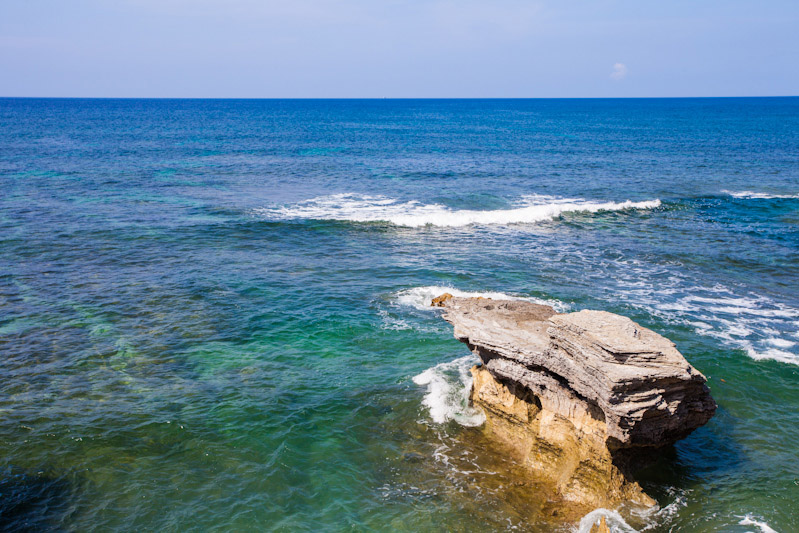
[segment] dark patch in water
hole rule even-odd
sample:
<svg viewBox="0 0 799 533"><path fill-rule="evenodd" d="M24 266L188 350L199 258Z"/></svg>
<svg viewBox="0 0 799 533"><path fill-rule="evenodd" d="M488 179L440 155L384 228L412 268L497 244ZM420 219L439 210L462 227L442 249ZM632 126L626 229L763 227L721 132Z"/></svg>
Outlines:
<svg viewBox="0 0 799 533"><path fill-rule="evenodd" d="M73 490L72 485L63 478L41 472L32 472L7 467L0 472L0 531L7 532L50 531L64 531L60 524L66 515L70 513Z"/></svg>

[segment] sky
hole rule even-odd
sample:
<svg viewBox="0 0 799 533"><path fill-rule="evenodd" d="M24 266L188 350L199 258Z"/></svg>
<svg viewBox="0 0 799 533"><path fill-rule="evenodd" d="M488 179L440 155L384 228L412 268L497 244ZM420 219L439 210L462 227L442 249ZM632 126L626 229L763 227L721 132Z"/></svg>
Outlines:
<svg viewBox="0 0 799 533"><path fill-rule="evenodd" d="M0 0L0 96L115 97L320 98L573 97L746 96L799 95L799 0L724 1L704 0L561 0L557 1L487 0Z"/></svg>

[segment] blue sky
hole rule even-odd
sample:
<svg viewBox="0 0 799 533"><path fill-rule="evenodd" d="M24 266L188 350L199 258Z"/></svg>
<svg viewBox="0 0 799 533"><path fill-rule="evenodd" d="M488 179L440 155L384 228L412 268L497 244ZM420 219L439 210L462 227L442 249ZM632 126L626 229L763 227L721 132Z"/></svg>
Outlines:
<svg viewBox="0 0 799 533"><path fill-rule="evenodd" d="M504 97L709 96L799 95L799 1L650 1L394 0L104 0L1 0L0 5L0 96L195 97Z"/></svg>

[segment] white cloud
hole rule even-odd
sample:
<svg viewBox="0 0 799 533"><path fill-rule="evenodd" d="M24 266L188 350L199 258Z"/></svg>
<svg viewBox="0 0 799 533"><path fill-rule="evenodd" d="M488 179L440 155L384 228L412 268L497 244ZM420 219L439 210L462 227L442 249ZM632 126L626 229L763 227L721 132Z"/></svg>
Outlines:
<svg viewBox="0 0 799 533"><path fill-rule="evenodd" d="M628 73L628 69L626 65L622 63L615 63L613 66L613 70L611 74L610 73L610 78L617 81L621 80L626 77L627 73Z"/></svg>

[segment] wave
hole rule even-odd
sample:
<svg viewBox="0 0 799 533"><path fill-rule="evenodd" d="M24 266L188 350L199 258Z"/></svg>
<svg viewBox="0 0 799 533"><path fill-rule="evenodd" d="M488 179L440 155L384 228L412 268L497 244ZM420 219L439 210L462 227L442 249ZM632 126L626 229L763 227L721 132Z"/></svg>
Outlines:
<svg viewBox="0 0 799 533"><path fill-rule="evenodd" d="M430 416L434 422L442 424L452 420L464 426L478 426L484 423L485 417L483 413L469 405L469 395L472 384L472 377L468 369L479 361L477 357L469 355L448 362L439 364L426 370L413 378L413 382L421 386L426 386L427 390L422 403L428 408Z"/></svg>
<svg viewBox="0 0 799 533"><path fill-rule="evenodd" d="M700 335L716 338L723 344L743 351L753 360L773 360L785 363L799 365L799 307L756 292L752 288L718 283L700 283L690 271L668 265L656 265L637 259L621 259L600 263L598 267L610 284L618 303L643 310L667 323L688 327ZM586 257L587 264L597 264L594 258ZM578 249L574 252L578 257L582 252Z"/></svg>
<svg viewBox="0 0 799 533"><path fill-rule="evenodd" d="M799 354L794 351L798 342L781 337L795 328L799 317L799 310L771 300L765 297L752 295L745 297L738 296L725 287L718 285L714 287L695 287L679 292L666 289L662 292L671 293L679 298L673 301L656 303L651 310L665 318L669 315L681 317L683 322L693 327L698 334L712 336L729 345L742 349L754 360L772 360L792 364L799 364Z"/></svg>
<svg viewBox="0 0 799 533"><path fill-rule="evenodd" d="M774 194L751 191L742 191L734 192L736 191L723 190L722 192L727 194L735 198L744 199L795 199L799 198L799 194Z"/></svg>
<svg viewBox="0 0 799 533"><path fill-rule="evenodd" d="M745 297L720 284L712 286L700 286L693 284L682 273L674 273L666 280L648 280L652 273L648 269L627 264L626 268L615 271L616 283L626 303L645 310L666 321L691 327L697 334L716 338L726 345L743 350L753 360L773 360L784 363L799 365L799 310L761 295L750 294ZM444 293L450 293L457 297L482 297L503 300L523 300L551 306L558 312L569 312L572 306L559 300L521 296L499 292L464 291L448 286L422 286L399 291L392 296L397 305L421 311L436 311L431 305L432 299ZM413 329L408 322L402 321L401 325L386 324L386 329Z"/></svg>
<svg viewBox="0 0 799 533"><path fill-rule="evenodd" d="M577 527L575 533L589 533L594 525L598 523L601 517L605 517L606 522L611 532L616 533L643 533L655 529L659 529L668 524L672 523L679 511L687 506L688 499L686 491L672 487L668 491L674 500L664 507L656 506L649 508L641 508L634 506L625 506L621 509L628 514L631 521L637 524L641 529L637 529L630 525L618 511L601 508L595 509L584 516Z"/></svg>
<svg viewBox="0 0 799 533"><path fill-rule="evenodd" d="M547 299L513 295L500 292L463 291L449 286L422 286L400 290L376 301L379 327L384 330L395 331L405 331L412 330L422 333L442 334L447 331L444 322L437 319L433 320L437 308L431 306L432 299L447 292L457 297L481 297L502 300L523 300L551 306L557 310L563 312L569 310L569 305L554 299Z"/></svg>
<svg viewBox="0 0 799 533"><path fill-rule="evenodd" d="M551 306L557 310L563 312L569 308L568 304L552 299L543 299L531 297L516 296L500 292L476 292L462 291L452 287L444 286L423 286L399 291L394 295L398 304L415 308L419 310L431 311L436 309L431 307L432 299L445 293L449 293L456 297L481 297L502 300L522 300Z"/></svg>
<svg viewBox="0 0 799 533"><path fill-rule="evenodd" d="M590 533L594 525L599 523L600 519L604 517L607 525L612 533L638 533L638 531L629 525L617 511L600 508L589 513L582 518L577 529L576 533Z"/></svg>
<svg viewBox="0 0 799 533"><path fill-rule="evenodd" d="M748 525L757 527L762 533L778 533L774 529L769 526L765 521L755 519L751 514L748 514L739 521L739 525Z"/></svg>
<svg viewBox="0 0 799 533"><path fill-rule="evenodd" d="M659 199L635 202L629 200L622 202L599 202L580 199L560 199L546 196L530 195L523 197L516 208L493 210L457 210L438 204L423 204L417 201L402 201L382 196L371 196L346 193L315 198L291 205L257 209L255 214L281 220L330 220L360 222L387 222L398 226L413 227L433 226L442 227L459 227L473 225L527 224L553 220L566 213L614 211L658 208L661 204Z"/></svg>
<svg viewBox="0 0 799 533"><path fill-rule="evenodd" d="M415 329L405 320L392 316L388 310L379 308L378 313L381 319L381 329L387 330L400 331Z"/></svg>
<svg viewBox="0 0 799 533"><path fill-rule="evenodd" d="M720 284L713 286L698 286L687 283L683 276L674 273L667 282L644 281L650 273L638 266L627 269L625 276L615 276L627 303L645 310L669 322L676 322L691 327L698 334L713 337L730 346L741 349L754 360L770 360L799 365L799 333L796 329L799 310L759 295L740 296ZM572 310L569 304L553 299L536 298L491 291L464 291L448 286L422 286L399 291L393 295L396 304L422 311L435 311L431 305L432 299L446 292L458 297L482 297L503 300L522 300L550 306L560 313ZM385 329L413 329L407 321L393 321L385 325Z"/></svg>
<svg viewBox="0 0 799 533"><path fill-rule="evenodd" d="M679 504L684 507L685 502L677 502L658 511L651 517L641 529L634 528L626 521L618 511L601 508L593 510L584 516L575 530L575 533L590 533L593 527L604 517L607 525L612 533L641 533L656 528L660 529L663 525L668 523L673 517L675 509L668 509L674 505ZM750 513L738 520L738 525L757 527L760 533L778 533L761 519L757 519ZM660 512L670 510L665 520L660 516Z"/></svg>

